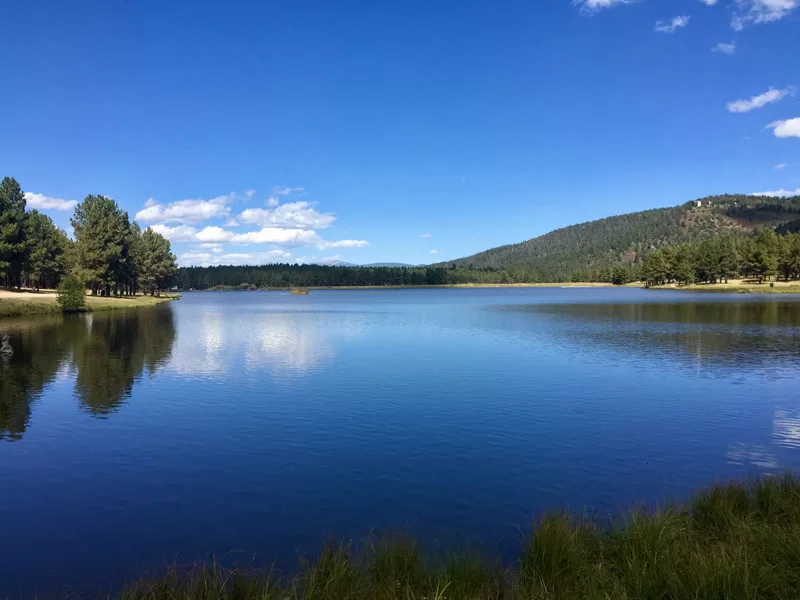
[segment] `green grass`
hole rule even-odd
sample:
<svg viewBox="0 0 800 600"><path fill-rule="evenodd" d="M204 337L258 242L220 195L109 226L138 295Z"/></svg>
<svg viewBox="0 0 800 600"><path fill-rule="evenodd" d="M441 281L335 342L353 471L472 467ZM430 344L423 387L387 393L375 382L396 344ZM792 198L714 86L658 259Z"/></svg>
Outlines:
<svg viewBox="0 0 800 600"><path fill-rule="evenodd" d="M18 298L0 298L0 318L11 317L23 317L31 315L56 314L62 312L56 303L56 294L41 293L41 297L22 296ZM153 306L157 304L176 299L177 295L163 295L159 297L142 296L128 297L86 297L86 312L92 312Z"/></svg>
<svg viewBox="0 0 800 600"><path fill-rule="evenodd" d="M589 520L562 514L546 516L521 543L519 560L509 567L469 552L434 556L426 555L417 542L407 537L367 540L359 544L328 543L314 559L303 560L295 573L251 570L228 570L215 563L188 569L172 568L157 577L143 579L125 587L118 596L125 600L197 599L322 600L456 600L501 599L513 600L710 599L779 599L800 598L800 478L789 475L756 481L720 485L701 492L687 503L652 512L634 511L614 526L600 526Z"/></svg>

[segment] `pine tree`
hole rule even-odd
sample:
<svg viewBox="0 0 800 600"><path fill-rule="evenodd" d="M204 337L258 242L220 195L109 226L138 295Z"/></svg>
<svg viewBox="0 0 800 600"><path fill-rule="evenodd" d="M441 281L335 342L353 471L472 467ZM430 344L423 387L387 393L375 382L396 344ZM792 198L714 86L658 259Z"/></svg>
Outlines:
<svg viewBox="0 0 800 600"><path fill-rule="evenodd" d="M0 279L8 287L21 287L21 276L26 253L25 240L25 213L26 201L19 183L13 178L5 177L0 184Z"/></svg>
<svg viewBox="0 0 800 600"><path fill-rule="evenodd" d="M139 262L140 282L144 291L153 294L158 293L167 287L177 272L176 259L172 253L169 241L149 227L141 234L141 245Z"/></svg>
<svg viewBox="0 0 800 600"><path fill-rule="evenodd" d="M30 284L37 289L41 287L56 287L62 275L66 271L65 252L68 242L66 234L57 227L49 217L32 209L27 215L26 224L26 234L27 248L25 264L25 270Z"/></svg>
<svg viewBox="0 0 800 600"><path fill-rule="evenodd" d="M94 296L100 290L106 295L110 295L112 285L119 285L124 283L127 273L130 244L130 225L127 214L119 208L113 200L99 195L90 195L76 207L74 215L71 221L75 234L78 258L83 277L90 286Z"/></svg>

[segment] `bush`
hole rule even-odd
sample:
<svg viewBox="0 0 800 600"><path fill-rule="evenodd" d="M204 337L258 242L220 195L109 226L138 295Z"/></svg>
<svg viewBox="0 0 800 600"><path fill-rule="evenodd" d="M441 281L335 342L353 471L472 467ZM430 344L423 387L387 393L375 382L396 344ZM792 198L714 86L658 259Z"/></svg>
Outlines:
<svg viewBox="0 0 800 600"><path fill-rule="evenodd" d="M85 284L78 276L71 274L63 278L58 288L57 303L63 312L81 312L86 310L85 291Z"/></svg>

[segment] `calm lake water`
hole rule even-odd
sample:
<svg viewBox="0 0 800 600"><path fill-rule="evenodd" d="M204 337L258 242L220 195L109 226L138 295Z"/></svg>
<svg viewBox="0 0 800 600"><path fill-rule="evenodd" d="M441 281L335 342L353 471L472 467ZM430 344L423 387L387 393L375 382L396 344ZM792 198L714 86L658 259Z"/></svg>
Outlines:
<svg viewBox="0 0 800 600"><path fill-rule="evenodd" d="M684 497L695 487L728 477L778 471L800 465L800 303L784 297L726 296L624 289L434 290L314 291L306 297L274 292L188 294L172 305L130 313L23 322L0 322L0 334L9 333L15 354L0 364L0 594L58 589L65 582L84 589L100 589L168 562L190 563L215 553L229 560L266 565L277 559L293 567L297 553L314 552L326 536L361 537L372 529L412 531L435 547L467 543L512 560L519 532L548 506L612 514L641 501L651 504Z"/></svg>

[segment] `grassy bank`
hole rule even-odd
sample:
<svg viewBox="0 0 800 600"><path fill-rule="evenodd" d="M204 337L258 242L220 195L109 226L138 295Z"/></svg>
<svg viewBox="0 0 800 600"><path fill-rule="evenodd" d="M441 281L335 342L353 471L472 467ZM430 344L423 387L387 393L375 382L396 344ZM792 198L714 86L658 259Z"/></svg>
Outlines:
<svg viewBox="0 0 800 600"><path fill-rule="evenodd" d="M0 318L47 314L57 314L61 312L56 302L56 294L52 292L0 292ZM142 296L114 298L94 297L86 296L86 310L92 312L153 306L176 298L176 295L163 295L160 297Z"/></svg>
<svg viewBox="0 0 800 600"><path fill-rule="evenodd" d="M686 504L650 513L632 512L616 526L598 526L588 520L559 515L546 517L522 543L519 561L510 568L466 552L427 557L417 543L410 539L370 540L357 545L327 545L316 559L302 563L294 575L260 571L230 571L215 565L194 569L172 569L158 577L135 582L119 594L124 600L191 599L242 599L369 600L586 599L784 599L800 597L800 479L788 475L745 483L731 483L702 491Z"/></svg>
<svg viewBox="0 0 800 600"><path fill-rule="evenodd" d="M800 293L800 281L795 281L787 282L783 281L759 283L751 280L731 280L727 283L701 284L692 284L684 286L679 286L675 284L654 287L651 289L669 289L725 293L781 294L796 294Z"/></svg>

